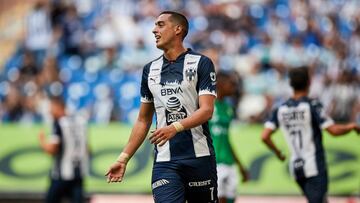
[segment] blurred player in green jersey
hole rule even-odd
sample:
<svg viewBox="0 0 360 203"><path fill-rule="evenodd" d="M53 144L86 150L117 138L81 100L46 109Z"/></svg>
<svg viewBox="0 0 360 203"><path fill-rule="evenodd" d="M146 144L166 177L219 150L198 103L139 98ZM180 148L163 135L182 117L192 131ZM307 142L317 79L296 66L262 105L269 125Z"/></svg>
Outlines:
<svg viewBox="0 0 360 203"><path fill-rule="evenodd" d="M237 166L242 176L245 183L248 179L248 173L236 155L230 143L229 130L231 121L234 119L235 115L234 109L230 102L225 99L230 98L236 95L239 85L236 73L222 71L217 74L217 99L215 103L214 113L212 118L209 123L210 125L210 130L212 137L216 156L218 180L218 194L220 203L226 203L235 202L236 191L239 180L237 172Z"/></svg>

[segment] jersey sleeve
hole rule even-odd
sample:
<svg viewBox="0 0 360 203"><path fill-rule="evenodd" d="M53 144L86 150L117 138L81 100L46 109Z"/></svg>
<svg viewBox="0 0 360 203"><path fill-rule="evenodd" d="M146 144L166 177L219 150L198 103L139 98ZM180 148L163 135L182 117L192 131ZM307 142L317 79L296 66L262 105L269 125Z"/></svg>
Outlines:
<svg viewBox="0 0 360 203"><path fill-rule="evenodd" d="M153 101L153 96L148 86L148 78L150 66L148 65L146 65L143 69L141 84L141 91L140 89L141 101L143 103L152 103Z"/></svg>
<svg viewBox="0 0 360 203"><path fill-rule="evenodd" d="M329 116L327 114L323 106L319 101L315 100L314 99L311 103L313 114L314 118L317 123L321 128L321 129L325 129L334 124L334 123L333 119Z"/></svg>
<svg viewBox="0 0 360 203"><path fill-rule="evenodd" d="M276 130L279 126L278 115L277 117L278 112L278 108L275 108L271 113L267 120L266 121L264 125L265 128L270 128L268 129Z"/></svg>
<svg viewBox="0 0 360 203"><path fill-rule="evenodd" d="M198 73L198 81L197 88L199 96L208 94L212 95L217 96L216 91L216 75L213 63L212 62L209 58L202 56L199 62Z"/></svg>
<svg viewBox="0 0 360 203"><path fill-rule="evenodd" d="M50 139L50 143L55 144L60 144L62 139L62 134L60 125L58 121L55 121L53 125L53 128L52 133Z"/></svg>

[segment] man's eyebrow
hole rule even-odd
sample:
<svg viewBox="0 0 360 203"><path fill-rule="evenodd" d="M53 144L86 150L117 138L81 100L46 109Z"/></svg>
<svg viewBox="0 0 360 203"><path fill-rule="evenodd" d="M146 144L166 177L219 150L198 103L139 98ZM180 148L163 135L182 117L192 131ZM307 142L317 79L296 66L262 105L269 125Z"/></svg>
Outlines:
<svg viewBox="0 0 360 203"><path fill-rule="evenodd" d="M155 22L155 25L164 24L166 22L162 21L159 21Z"/></svg>

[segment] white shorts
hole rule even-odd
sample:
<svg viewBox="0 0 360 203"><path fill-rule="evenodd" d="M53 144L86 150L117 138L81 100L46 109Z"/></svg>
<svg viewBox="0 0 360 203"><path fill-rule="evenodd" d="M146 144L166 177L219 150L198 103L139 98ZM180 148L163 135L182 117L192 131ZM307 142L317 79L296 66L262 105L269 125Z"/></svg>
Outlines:
<svg viewBox="0 0 360 203"><path fill-rule="evenodd" d="M239 179L236 165L231 165L219 164L217 165L218 185L218 196L220 197L224 197L234 199L236 196L236 192L239 181Z"/></svg>

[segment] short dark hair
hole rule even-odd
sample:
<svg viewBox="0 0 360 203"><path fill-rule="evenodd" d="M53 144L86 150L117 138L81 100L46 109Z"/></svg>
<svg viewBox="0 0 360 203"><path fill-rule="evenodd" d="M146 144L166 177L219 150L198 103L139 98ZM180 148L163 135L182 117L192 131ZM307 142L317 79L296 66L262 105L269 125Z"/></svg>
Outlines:
<svg viewBox="0 0 360 203"><path fill-rule="evenodd" d="M237 86L237 88L240 88L241 84L241 80L240 77L237 72L233 71L223 70L219 70L216 75L216 79L218 83L229 82L233 83L232 84Z"/></svg>
<svg viewBox="0 0 360 203"><path fill-rule="evenodd" d="M164 11L160 13L159 16L163 14L170 14L170 19L175 22L179 24L183 27L183 34L182 39L185 39L186 35L187 36L189 28L189 23L187 19L183 14L173 11Z"/></svg>
<svg viewBox="0 0 360 203"><path fill-rule="evenodd" d="M63 107L64 107L66 106L64 98L61 96L49 96L49 99L51 103L54 103L59 105Z"/></svg>
<svg viewBox="0 0 360 203"><path fill-rule="evenodd" d="M231 77L232 76L232 72L230 71L223 70L219 70L216 75L217 80L221 80L225 79L225 80Z"/></svg>
<svg viewBox="0 0 360 203"><path fill-rule="evenodd" d="M290 86L296 91L306 90L309 86L310 83L309 68L305 66L301 66L303 67L293 68L289 71Z"/></svg>

